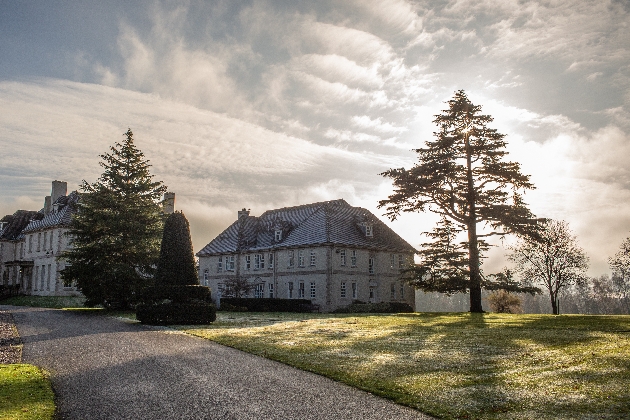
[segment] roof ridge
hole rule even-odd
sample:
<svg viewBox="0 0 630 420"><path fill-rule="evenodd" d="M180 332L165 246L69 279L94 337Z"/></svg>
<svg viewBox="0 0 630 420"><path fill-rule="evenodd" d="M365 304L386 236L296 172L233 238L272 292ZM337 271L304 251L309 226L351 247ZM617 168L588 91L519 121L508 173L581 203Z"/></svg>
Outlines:
<svg viewBox="0 0 630 420"><path fill-rule="evenodd" d="M324 205L333 203L344 204L350 206L343 198L332 200L300 205L283 207L276 209L267 210L263 213L262 213L260 217L268 213L272 213L281 211L296 210L313 207L320 207Z"/></svg>

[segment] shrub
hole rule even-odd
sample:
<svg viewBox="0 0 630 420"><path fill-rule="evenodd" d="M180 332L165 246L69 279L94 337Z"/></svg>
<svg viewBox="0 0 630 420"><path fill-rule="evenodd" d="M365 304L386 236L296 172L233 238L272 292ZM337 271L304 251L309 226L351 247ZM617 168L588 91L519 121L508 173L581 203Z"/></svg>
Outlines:
<svg viewBox="0 0 630 420"><path fill-rule="evenodd" d="M522 313L522 301L519 297L508 292L504 290L499 290L494 292L488 296L488 300L491 308L493 312L502 313Z"/></svg>
<svg viewBox="0 0 630 420"><path fill-rule="evenodd" d="M314 312L319 310L319 305L313 305L310 300L302 299L288 299L266 298L222 298L220 302L220 306L219 310L224 311L240 311L263 312Z"/></svg>
<svg viewBox="0 0 630 420"><path fill-rule="evenodd" d="M165 302L150 304L139 304L136 309L136 316L139 321L145 324L156 325L163 325L184 324L191 325L208 324L216 320L216 307L212 304L201 302L180 303L167 301Z"/></svg>
<svg viewBox="0 0 630 420"><path fill-rule="evenodd" d="M337 309L332 312L339 313L396 313L413 312L413 308L409 304L402 302L381 302L379 303L354 303L346 307Z"/></svg>

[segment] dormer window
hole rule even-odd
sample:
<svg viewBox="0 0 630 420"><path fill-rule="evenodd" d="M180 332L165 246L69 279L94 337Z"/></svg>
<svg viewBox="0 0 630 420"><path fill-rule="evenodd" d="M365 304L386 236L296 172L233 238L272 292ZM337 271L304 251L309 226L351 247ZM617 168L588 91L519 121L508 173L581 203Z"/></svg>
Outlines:
<svg viewBox="0 0 630 420"><path fill-rule="evenodd" d="M373 225L371 224L366 224L365 227L365 233L366 237L373 237Z"/></svg>
<svg viewBox="0 0 630 420"><path fill-rule="evenodd" d="M276 229L275 232L275 242L280 242L282 239L283 233L282 229Z"/></svg>

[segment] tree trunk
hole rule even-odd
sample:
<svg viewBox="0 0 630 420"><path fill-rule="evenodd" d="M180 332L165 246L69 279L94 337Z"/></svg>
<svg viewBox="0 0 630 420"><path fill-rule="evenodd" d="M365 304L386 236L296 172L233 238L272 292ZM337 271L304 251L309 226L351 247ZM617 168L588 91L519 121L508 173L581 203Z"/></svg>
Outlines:
<svg viewBox="0 0 630 420"><path fill-rule="evenodd" d="M470 285L469 289L470 293L470 313L482 313L481 290L480 258L476 228L476 199L472 167L472 154L469 142L469 133L465 133L465 143L467 159L468 202L469 209L468 230L469 259Z"/></svg>
<svg viewBox="0 0 630 420"><path fill-rule="evenodd" d="M555 294L552 292L550 292L550 296L552 307L552 312L554 315L558 315L559 313L559 309L557 303L557 294Z"/></svg>

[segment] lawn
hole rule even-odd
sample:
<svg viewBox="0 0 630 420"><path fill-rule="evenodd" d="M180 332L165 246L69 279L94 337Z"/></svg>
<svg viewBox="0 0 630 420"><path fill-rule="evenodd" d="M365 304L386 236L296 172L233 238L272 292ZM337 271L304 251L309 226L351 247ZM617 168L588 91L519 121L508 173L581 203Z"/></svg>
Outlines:
<svg viewBox="0 0 630 420"><path fill-rule="evenodd" d="M35 366L24 364L11 364L7 365L0 365L0 420L47 420L52 418L55 410L54 397L47 375Z"/></svg>
<svg viewBox="0 0 630 420"><path fill-rule="evenodd" d="M219 313L217 321L212 326L180 328L189 333L323 375L382 396L440 418L489 419L630 418L630 316L531 315L427 313L390 315L357 315L250 313Z"/></svg>

